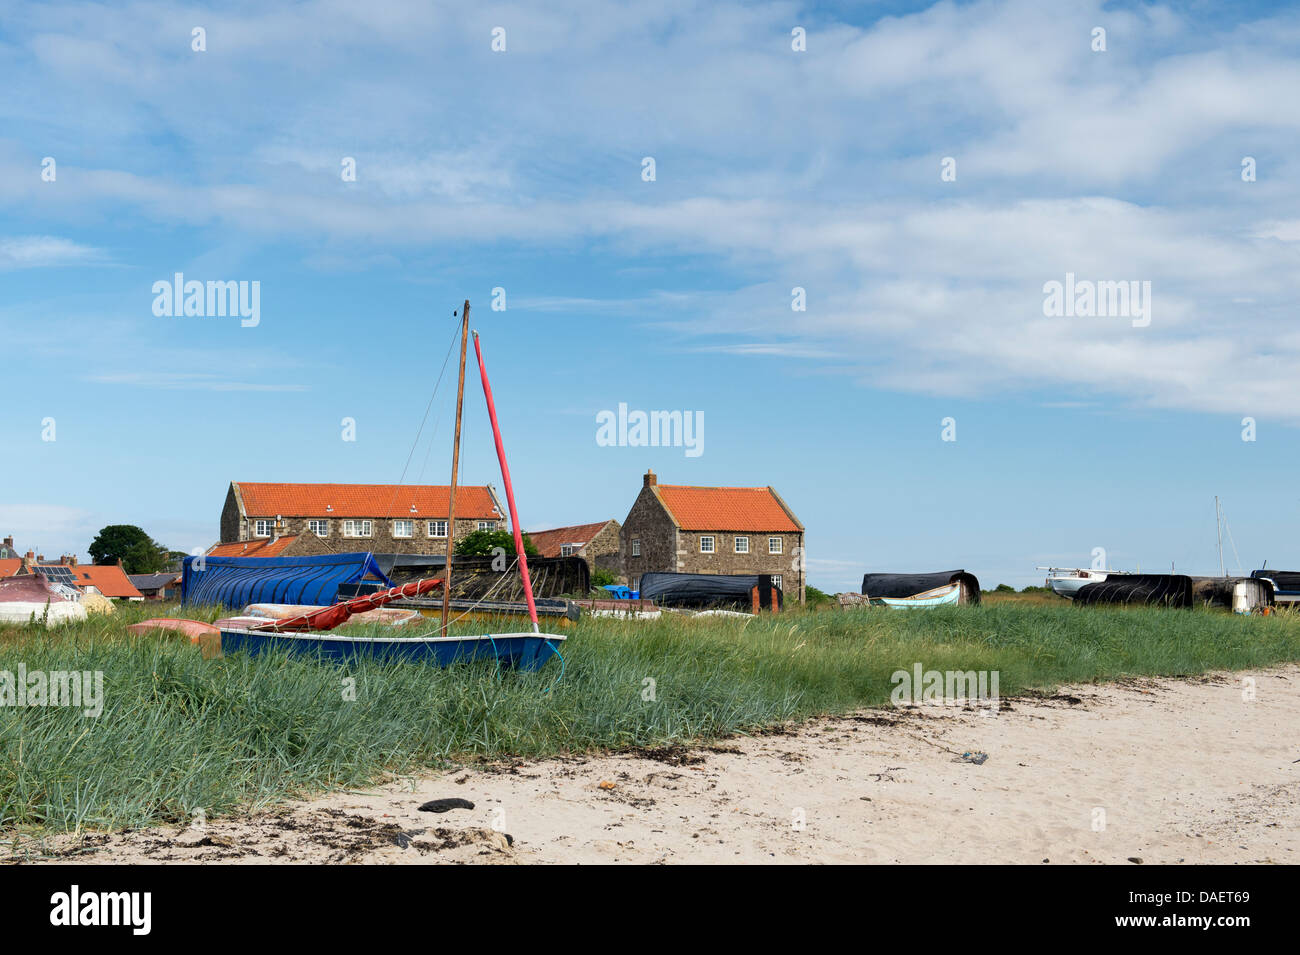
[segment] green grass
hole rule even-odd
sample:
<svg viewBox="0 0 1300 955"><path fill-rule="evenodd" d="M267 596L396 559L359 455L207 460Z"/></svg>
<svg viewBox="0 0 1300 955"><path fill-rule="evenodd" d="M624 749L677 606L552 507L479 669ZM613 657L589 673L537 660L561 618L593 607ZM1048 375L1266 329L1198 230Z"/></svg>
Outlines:
<svg viewBox="0 0 1300 955"><path fill-rule="evenodd" d="M585 620L568 633L564 679L554 661L533 675L497 670L490 662L440 669L411 664L332 665L274 655L206 660L185 640L125 635L127 622L169 611L154 604L48 632L0 626L0 669L103 671L106 708L93 720L70 708L0 707L0 827L59 830L129 826L187 819L199 809L211 816L334 788L363 786L389 773L408 773L477 758L516 757L684 744L888 701L893 671L920 663L927 669L998 670L1002 696L1058 685L1140 675L1179 675L1300 660L1300 616L1242 617L1216 612L992 604L908 613L827 610L751 618L692 620L669 616L651 623ZM345 700L344 678L355 678L356 701ZM655 700L642 699L647 679L654 681Z"/></svg>

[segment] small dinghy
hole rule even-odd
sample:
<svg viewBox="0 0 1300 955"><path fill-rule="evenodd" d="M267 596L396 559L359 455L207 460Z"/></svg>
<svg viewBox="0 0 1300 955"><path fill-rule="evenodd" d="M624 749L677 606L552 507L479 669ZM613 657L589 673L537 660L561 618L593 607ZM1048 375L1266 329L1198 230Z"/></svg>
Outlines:
<svg viewBox="0 0 1300 955"><path fill-rule="evenodd" d="M880 605L895 609L919 609L958 604L960 597L960 585L955 583L906 597L885 597L871 598L870 602L875 605Z"/></svg>

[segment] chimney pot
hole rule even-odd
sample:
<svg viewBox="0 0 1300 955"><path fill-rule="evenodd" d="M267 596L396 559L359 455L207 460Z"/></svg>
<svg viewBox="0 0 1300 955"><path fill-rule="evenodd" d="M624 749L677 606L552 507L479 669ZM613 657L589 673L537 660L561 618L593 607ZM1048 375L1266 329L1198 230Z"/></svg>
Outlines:
<svg viewBox="0 0 1300 955"><path fill-rule="evenodd" d="M652 469L648 469L643 480L643 487L648 487L657 485L657 477Z"/></svg>

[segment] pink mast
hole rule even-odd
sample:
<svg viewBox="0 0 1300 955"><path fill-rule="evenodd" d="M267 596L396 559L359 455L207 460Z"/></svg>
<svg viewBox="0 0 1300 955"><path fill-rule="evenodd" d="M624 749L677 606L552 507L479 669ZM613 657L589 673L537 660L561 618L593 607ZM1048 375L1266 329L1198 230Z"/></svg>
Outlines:
<svg viewBox="0 0 1300 955"><path fill-rule="evenodd" d="M502 475L524 591L533 627L534 633L539 632L538 620L523 542L521 527L518 519L511 481L492 394L482 354L478 335L476 330L473 334L476 355L480 370L483 389Z"/></svg>

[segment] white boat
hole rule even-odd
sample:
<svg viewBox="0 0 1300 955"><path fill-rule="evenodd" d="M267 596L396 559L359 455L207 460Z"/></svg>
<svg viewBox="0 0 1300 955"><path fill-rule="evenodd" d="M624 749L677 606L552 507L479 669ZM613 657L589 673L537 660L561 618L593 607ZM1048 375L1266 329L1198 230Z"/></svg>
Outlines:
<svg viewBox="0 0 1300 955"><path fill-rule="evenodd" d="M1036 569L1049 571L1045 584L1058 595L1072 600L1080 588L1090 583L1105 581L1110 576L1128 573L1123 571L1074 568L1040 567Z"/></svg>
<svg viewBox="0 0 1300 955"><path fill-rule="evenodd" d="M959 583L953 583L906 597L870 597L870 603L886 606L892 609L921 609L947 605L956 605L960 600L961 588Z"/></svg>

